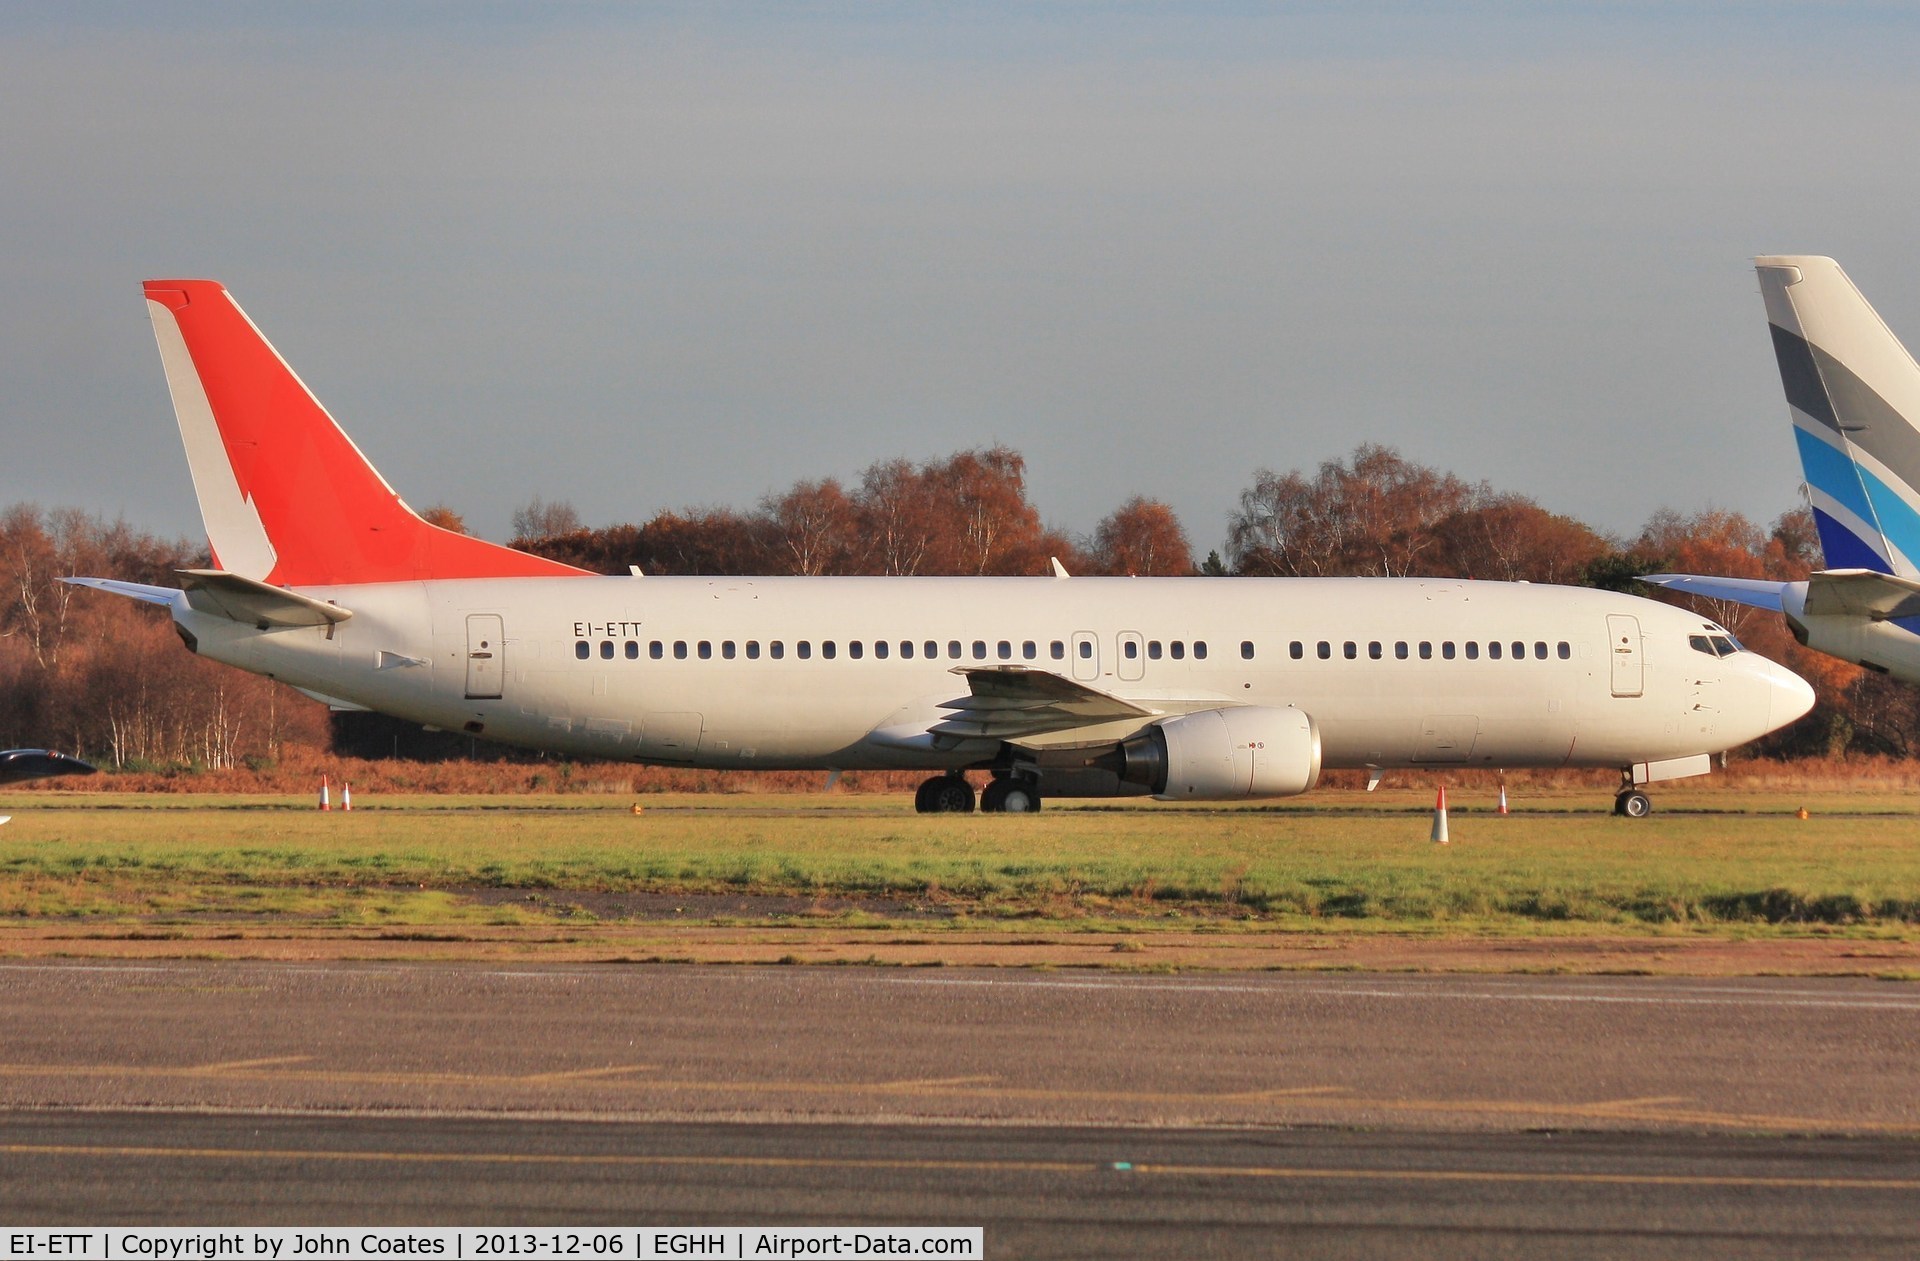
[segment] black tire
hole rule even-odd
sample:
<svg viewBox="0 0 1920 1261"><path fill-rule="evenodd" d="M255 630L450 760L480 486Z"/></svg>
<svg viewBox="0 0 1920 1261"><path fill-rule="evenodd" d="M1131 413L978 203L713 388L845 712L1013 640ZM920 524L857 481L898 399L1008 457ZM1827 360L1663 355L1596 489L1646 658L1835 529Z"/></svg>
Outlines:
<svg viewBox="0 0 1920 1261"><path fill-rule="evenodd" d="M930 813L938 810L933 800L935 792L947 776L936 776L925 781L916 788L914 807L917 813Z"/></svg>
<svg viewBox="0 0 1920 1261"><path fill-rule="evenodd" d="M1649 795L1636 790L1621 793L1616 800L1616 813L1624 817L1633 818L1645 818L1652 812L1652 803Z"/></svg>
<svg viewBox="0 0 1920 1261"><path fill-rule="evenodd" d="M963 776L948 775L929 782L929 794L930 812L941 813L971 813L975 807L974 792Z"/></svg>

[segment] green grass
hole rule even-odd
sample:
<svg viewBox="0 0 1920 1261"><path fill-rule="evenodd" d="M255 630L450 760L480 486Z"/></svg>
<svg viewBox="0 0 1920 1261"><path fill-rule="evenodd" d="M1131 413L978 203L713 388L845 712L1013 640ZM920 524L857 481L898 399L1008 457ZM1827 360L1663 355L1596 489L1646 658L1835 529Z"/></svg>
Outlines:
<svg viewBox="0 0 1920 1261"><path fill-rule="evenodd" d="M29 794L0 798L15 821L0 831L0 918L282 916L342 925L583 922L551 900L487 906L447 891L476 886L539 891L658 891L880 896L911 899L955 913L957 924L1169 922L1484 932L1592 930L1756 932L1905 932L1920 922L1920 803L1904 795L1789 797L1663 793L1661 813L1640 822L1611 818L1591 791L1533 798L1511 817L1456 810L1450 847L1429 844L1425 793L1321 794L1274 809L1056 808L1036 817L916 817L898 797L653 797L639 816L622 797L384 798L346 816L279 799ZM1814 815L1803 822L1789 812L1804 800Z"/></svg>

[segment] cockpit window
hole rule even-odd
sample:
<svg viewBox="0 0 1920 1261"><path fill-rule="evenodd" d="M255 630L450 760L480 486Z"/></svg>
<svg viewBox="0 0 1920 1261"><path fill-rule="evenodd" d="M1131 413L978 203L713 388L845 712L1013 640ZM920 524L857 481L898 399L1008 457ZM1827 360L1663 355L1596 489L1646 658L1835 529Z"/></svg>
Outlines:
<svg viewBox="0 0 1920 1261"><path fill-rule="evenodd" d="M1729 656L1741 650L1740 646L1730 636L1723 634L1709 635L1693 635L1689 637L1689 646L1694 650L1711 656L1720 657Z"/></svg>

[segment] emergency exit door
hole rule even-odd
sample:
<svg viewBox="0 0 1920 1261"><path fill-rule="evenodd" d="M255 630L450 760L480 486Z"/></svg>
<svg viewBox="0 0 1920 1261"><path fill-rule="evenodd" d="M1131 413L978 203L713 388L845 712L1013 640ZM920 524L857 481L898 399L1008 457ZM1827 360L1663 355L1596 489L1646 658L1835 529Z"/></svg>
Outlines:
<svg viewBox="0 0 1920 1261"><path fill-rule="evenodd" d="M504 674L504 640L503 617L492 614L471 614L466 618L468 643L466 685L467 699L501 699Z"/></svg>

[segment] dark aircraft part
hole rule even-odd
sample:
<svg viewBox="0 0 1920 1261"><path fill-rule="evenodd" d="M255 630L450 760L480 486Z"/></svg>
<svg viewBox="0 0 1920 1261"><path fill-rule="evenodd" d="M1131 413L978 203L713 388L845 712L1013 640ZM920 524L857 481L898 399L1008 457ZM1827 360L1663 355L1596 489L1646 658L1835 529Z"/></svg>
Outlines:
<svg viewBox="0 0 1920 1261"><path fill-rule="evenodd" d="M96 768L75 758L44 750L21 749L0 752L0 785L51 777L96 774Z"/></svg>

